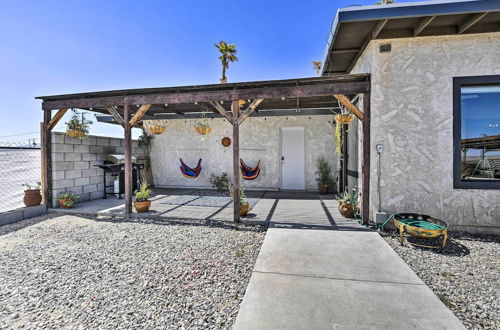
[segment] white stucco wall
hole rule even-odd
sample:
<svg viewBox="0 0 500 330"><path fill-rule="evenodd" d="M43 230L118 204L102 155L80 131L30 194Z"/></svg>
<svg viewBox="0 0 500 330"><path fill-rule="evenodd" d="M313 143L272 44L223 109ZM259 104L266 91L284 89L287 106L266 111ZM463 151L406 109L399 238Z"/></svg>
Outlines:
<svg viewBox="0 0 500 330"><path fill-rule="evenodd" d="M156 186L163 187L182 187L205 188L211 187L208 181L211 173L220 175L225 171L231 178L232 172L232 147L224 148L221 144L221 139L226 136L232 138L232 128L225 119L208 119L212 130L206 141L201 141L201 136L193 131L196 120L170 120L166 122L166 133L154 137L150 154L153 173ZM337 160L335 153L334 130L329 121L333 121L331 116L291 116L285 117L248 118L240 127L240 157L250 166L255 166L257 161L261 159L261 175L253 181L244 181L245 187L251 189L280 189L281 157L281 127L305 127L306 148L305 153L305 174L307 190L317 190L316 177L316 159L324 155L334 168L332 175L335 175ZM187 165L193 167L197 164L198 159L203 158L202 171L199 177L195 179L184 178L179 168L179 158L182 158Z"/></svg>
<svg viewBox="0 0 500 330"><path fill-rule="evenodd" d="M383 144L381 189L382 209L390 213L408 211L431 214L445 219L457 229L478 230L485 225L480 231L499 232L500 218L500 190L453 189L452 92L452 78L457 76L500 75L500 33L474 35L410 38L372 41L351 73L371 73L372 92L371 97L371 142L373 151L378 143ZM375 211L379 196L376 189L376 153L372 152L370 195L371 211ZM389 53L379 53L379 44L390 43L393 50Z"/></svg>

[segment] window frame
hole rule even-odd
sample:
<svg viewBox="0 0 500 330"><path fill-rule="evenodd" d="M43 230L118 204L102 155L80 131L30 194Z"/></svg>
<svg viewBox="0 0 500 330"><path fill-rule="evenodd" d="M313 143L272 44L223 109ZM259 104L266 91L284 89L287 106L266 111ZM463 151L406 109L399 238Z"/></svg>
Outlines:
<svg viewBox="0 0 500 330"><path fill-rule="evenodd" d="M488 75L484 76L478 76L456 77L453 78L453 189L493 189L500 190L500 180L494 181L476 180L472 179L464 181L461 178L461 163L462 159L461 142L461 117L462 113L461 104L461 88L467 86L479 86L500 85L500 75Z"/></svg>

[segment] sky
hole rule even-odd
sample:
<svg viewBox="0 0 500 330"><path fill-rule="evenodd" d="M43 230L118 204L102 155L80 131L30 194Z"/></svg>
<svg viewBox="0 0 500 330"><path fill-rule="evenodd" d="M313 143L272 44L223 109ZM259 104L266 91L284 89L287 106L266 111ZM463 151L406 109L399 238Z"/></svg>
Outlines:
<svg viewBox="0 0 500 330"><path fill-rule="evenodd" d="M307 77L315 75L311 61L322 60L331 24L338 7L374 4L375 0L310 0L306 1L262 0L159 1L101 0L44 1L34 0L3 0L0 12L0 110L2 117L0 124L0 142L23 142L39 135L39 124L42 119L41 102L34 96L119 89L218 83L221 69L214 43L223 40L237 45L239 62L231 64L227 74L229 82ZM118 126L100 123L92 126L91 135L123 136L123 130ZM54 129L63 132L66 117Z"/></svg>

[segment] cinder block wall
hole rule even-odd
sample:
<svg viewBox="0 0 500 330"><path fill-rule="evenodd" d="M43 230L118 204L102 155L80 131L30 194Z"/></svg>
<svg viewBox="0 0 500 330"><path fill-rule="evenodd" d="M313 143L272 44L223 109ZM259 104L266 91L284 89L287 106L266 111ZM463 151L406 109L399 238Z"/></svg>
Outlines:
<svg viewBox="0 0 500 330"><path fill-rule="evenodd" d="M97 136L89 136L84 139L78 139L72 138L60 132L52 132L52 203L54 207L58 206L56 196L62 193L72 193L80 196L77 202L103 198L104 194L104 171L96 166L103 163L105 154L124 154L124 144L123 139ZM132 141L132 155L137 156L146 156L149 154L147 150L139 147L137 141ZM106 177L109 186L113 177L110 174Z"/></svg>

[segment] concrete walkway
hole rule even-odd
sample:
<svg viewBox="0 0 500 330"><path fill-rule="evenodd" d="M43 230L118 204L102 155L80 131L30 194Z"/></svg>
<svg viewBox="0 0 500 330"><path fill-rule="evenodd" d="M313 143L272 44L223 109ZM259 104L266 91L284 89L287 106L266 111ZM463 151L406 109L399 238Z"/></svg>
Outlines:
<svg viewBox="0 0 500 330"><path fill-rule="evenodd" d="M234 329L439 329L465 329L460 322L376 232L368 230L355 222L341 217L337 210L335 200L303 199L292 195L275 203L270 225L237 317Z"/></svg>

